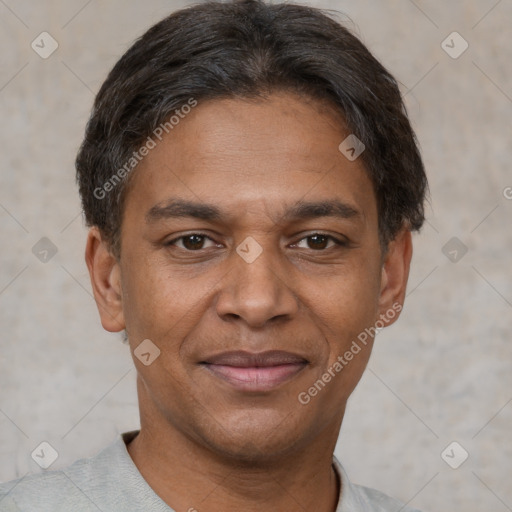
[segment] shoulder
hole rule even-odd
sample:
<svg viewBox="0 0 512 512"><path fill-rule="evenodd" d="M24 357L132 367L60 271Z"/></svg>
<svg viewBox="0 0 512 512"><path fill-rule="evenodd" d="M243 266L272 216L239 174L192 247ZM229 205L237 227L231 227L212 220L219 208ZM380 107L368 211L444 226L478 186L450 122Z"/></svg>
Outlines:
<svg viewBox="0 0 512 512"><path fill-rule="evenodd" d="M124 432L113 442L94 457L78 460L66 468L31 475L0 485L0 512L97 512L101 510L107 512L138 512L142 509L146 512L172 512L171 508L166 505L154 492L143 478L134 464L127 451L126 443L137 435L138 431Z"/></svg>
<svg viewBox="0 0 512 512"><path fill-rule="evenodd" d="M46 470L40 473L27 475L12 481L0 484L0 512L44 512L49 511L56 512L73 510L74 512L97 511L98 507L95 502L99 493L107 489L115 476L116 472L117 459L116 454L119 450L119 444L123 441L119 438L94 457L81 459L60 470Z"/></svg>
<svg viewBox="0 0 512 512"><path fill-rule="evenodd" d="M355 493L358 494L359 498L364 505L369 506L367 510L371 510L373 512L395 512L399 510L401 512L421 512L416 509L410 508L402 502L385 494L378 490L358 485L353 484L352 487Z"/></svg>
<svg viewBox="0 0 512 512"><path fill-rule="evenodd" d="M83 499L78 488L74 485L72 480L66 473L71 470L75 471L87 466L87 459L82 459L67 468L57 471L46 471L42 473L27 475L21 478L0 485L0 512L7 512L56 511L65 510L64 503L75 511L89 510L89 508L84 508Z"/></svg>
<svg viewBox="0 0 512 512"><path fill-rule="evenodd" d="M397 499L391 497L378 490L351 483L346 472L341 464L336 457L333 457L333 463L341 482L341 494L336 512L420 512L411 508Z"/></svg>

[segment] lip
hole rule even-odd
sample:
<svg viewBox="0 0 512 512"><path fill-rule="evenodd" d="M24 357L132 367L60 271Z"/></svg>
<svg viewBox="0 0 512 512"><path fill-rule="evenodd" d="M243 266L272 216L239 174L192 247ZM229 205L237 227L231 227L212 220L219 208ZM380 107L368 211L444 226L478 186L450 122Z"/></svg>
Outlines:
<svg viewBox="0 0 512 512"><path fill-rule="evenodd" d="M274 350L260 353L252 353L241 351L225 352L208 358L200 364L216 377L228 383L239 390L256 392L269 391L290 380L299 373L308 365L308 361L299 355L288 352Z"/></svg>

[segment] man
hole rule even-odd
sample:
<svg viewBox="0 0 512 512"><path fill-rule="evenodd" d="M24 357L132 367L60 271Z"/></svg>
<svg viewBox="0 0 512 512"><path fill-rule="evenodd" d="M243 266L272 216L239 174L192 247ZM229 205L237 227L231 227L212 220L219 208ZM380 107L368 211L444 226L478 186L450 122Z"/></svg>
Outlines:
<svg viewBox="0 0 512 512"><path fill-rule="evenodd" d="M103 328L125 334L136 366L141 430L126 433L98 455L59 471L50 471L2 485L1 510L41 511L286 511L343 512L412 510L378 491L354 485L333 455L347 401L368 363L376 329L394 323L402 309L412 252L411 232L421 227L427 182L418 149L395 80L345 28L316 9L289 4L271 5L257 0L204 3L175 13L150 29L118 62L99 91L77 160L77 176L89 233L85 256Z"/></svg>

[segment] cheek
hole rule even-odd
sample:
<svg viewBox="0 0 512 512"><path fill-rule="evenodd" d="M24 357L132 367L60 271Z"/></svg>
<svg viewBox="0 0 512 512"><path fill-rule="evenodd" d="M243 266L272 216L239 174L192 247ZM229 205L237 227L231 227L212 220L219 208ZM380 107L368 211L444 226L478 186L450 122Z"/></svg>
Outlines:
<svg viewBox="0 0 512 512"><path fill-rule="evenodd" d="M356 336L367 327L373 324L377 316L380 285L379 270L375 265L371 266L359 264L354 264L349 268L320 282L313 283L309 279L303 291L303 297L307 297L308 308L315 313L319 322L323 325L329 334L329 338L342 345L349 338Z"/></svg>
<svg viewBox="0 0 512 512"><path fill-rule="evenodd" d="M135 267L131 266L123 275L123 307L128 332L135 338L148 338L158 340L165 337L165 333L174 328L179 329L182 322L186 320L187 315L194 306L194 300L187 288L181 285L178 279L169 272L162 271L145 262ZM138 268L143 270L134 272L133 268Z"/></svg>
<svg viewBox="0 0 512 512"><path fill-rule="evenodd" d="M165 353L169 354L164 358L174 365L180 359L175 356L187 345L187 337L197 329L212 302L212 292L218 284L217 274L191 277L189 268L179 271L169 268L160 262L152 264L146 259L139 268L143 268L143 272L125 272L126 277L123 287L123 306L127 331L134 346L144 339L150 339Z"/></svg>
<svg viewBox="0 0 512 512"><path fill-rule="evenodd" d="M358 383L367 365L373 344L373 339L366 329L374 325L378 312L378 282L361 282L361 274L353 273L349 276L330 281L329 293L316 298L314 310L318 316L317 321L326 341L327 356L316 370L315 377L310 384L315 387L318 379L328 382L318 395L322 395L315 405L322 409L328 418L342 407ZM309 388L314 394L316 389Z"/></svg>

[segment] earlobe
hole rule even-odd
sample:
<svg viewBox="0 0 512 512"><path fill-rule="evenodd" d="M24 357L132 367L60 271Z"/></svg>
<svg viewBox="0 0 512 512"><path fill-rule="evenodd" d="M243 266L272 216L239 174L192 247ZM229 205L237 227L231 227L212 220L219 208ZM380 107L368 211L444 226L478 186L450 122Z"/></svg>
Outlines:
<svg viewBox="0 0 512 512"><path fill-rule="evenodd" d="M102 324L105 330L112 332L118 332L124 330L125 326L122 303L121 276L119 263L109 249L108 244L104 241L98 228L95 226L90 229L88 236L85 254L85 259L89 272L94 296L99 312Z"/></svg>
<svg viewBox="0 0 512 512"><path fill-rule="evenodd" d="M381 277L381 287L379 301L379 316L386 326L395 322L398 317L397 312L401 311L404 302L412 255L412 236L410 230L403 228L397 235L394 240L390 242L388 251L385 258L382 268Z"/></svg>

